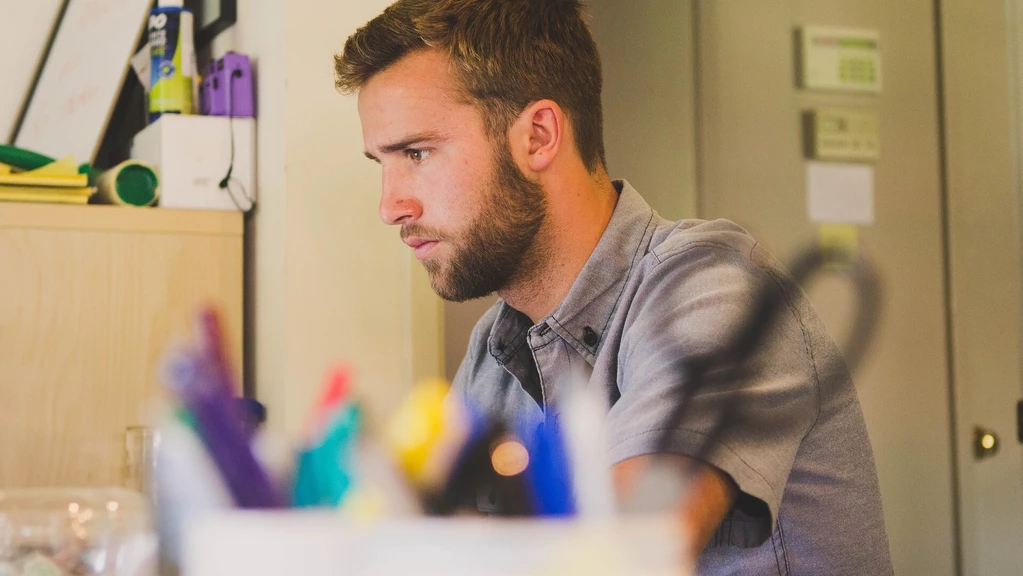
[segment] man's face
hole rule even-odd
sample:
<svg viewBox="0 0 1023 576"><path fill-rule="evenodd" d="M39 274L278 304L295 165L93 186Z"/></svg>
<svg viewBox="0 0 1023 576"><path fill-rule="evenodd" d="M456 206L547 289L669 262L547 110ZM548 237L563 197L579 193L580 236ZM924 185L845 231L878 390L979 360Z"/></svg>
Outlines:
<svg viewBox="0 0 1023 576"><path fill-rule="evenodd" d="M461 301L481 297L501 289L536 267L541 259L534 241L546 216L546 199L542 188L526 179L515 165L505 142L494 142L487 135L480 110L459 97L456 81L449 72L446 57L436 51L424 50L413 53L372 78L359 93L359 109L367 155L382 164L382 194L379 209L381 219L388 224L401 225L401 236L429 272L434 290L446 300Z"/></svg>

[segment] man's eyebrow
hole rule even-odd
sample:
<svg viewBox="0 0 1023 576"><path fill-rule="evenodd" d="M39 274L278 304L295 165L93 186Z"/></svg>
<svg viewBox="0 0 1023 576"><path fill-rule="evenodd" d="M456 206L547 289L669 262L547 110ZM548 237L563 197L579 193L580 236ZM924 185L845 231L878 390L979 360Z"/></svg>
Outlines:
<svg viewBox="0 0 1023 576"><path fill-rule="evenodd" d="M400 141L390 144L381 147L382 153L389 154L404 150L412 146L413 144L444 140L446 138L439 133L430 131L414 134ZM379 159L368 151L364 152L366 158L379 162Z"/></svg>

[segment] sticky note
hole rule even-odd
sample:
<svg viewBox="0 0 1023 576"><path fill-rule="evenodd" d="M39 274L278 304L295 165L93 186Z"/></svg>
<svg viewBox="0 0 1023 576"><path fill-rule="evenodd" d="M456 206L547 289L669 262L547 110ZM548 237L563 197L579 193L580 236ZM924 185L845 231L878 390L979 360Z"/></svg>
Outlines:
<svg viewBox="0 0 1023 576"><path fill-rule="evenodd" d="M875 172L873 166L861 164L850 164L810 162L807 166L807 189L808 217L812 222L838 224L872 225L874 221L874 200Z"/></svg>
<svg viewBox="0 0 1023 576"><path fill-rule="evenodd" d="M819 229L820 247L827 254L841 255L838 259L846 262L854 260L858 257L859 247L859 230L855 225L839 224L822 224ZM840 268L843 264L836 261L827 262L828 269Z"/></svg>

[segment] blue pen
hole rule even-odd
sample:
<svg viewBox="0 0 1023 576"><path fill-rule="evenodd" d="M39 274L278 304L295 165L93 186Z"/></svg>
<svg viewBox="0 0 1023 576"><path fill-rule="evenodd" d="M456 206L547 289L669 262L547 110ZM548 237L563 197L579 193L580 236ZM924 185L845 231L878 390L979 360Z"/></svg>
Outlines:
<svg viewBox="0 0 1023 576"><path fill-rule="evenodd" d="M526 471L533 493L536 514L542 516L569 516L577 513L573 494L572 469L566 449L564 436L557 418L552 417L536 429L529 445L529 465Z"/></svg>

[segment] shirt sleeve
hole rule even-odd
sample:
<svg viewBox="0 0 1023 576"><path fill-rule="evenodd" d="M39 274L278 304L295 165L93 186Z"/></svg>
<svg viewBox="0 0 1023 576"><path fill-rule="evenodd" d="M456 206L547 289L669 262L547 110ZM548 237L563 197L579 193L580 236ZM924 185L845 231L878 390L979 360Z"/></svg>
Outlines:
<svg viewBox="0 0 1023 576"><path fill-rule="evenodd" d="M612 461L617 462L638 456L663 452L699 458L730 476L742 493L739 505L753 501L754 506L743 506L743 515L751 509L770 514L744 546L757 546L772 535L785 486L802 439L812 426L819 411L819 388L808 341L795 300L803 298L800 289L780 271L751 260L751 254L726 246L703 243L683 246L659 256L631 302L623 332L618 371L619 397L610 409L607 422ZM784 305L762 342L743 362L733 362L727 377L711 378L696 386L688 368L694 360L724 352L747 321L756 298L762 288L783 296ZM710 446L703 446L719 422L727 422ZM684 403L681 421L672 421L677 408Z"/></svg>

